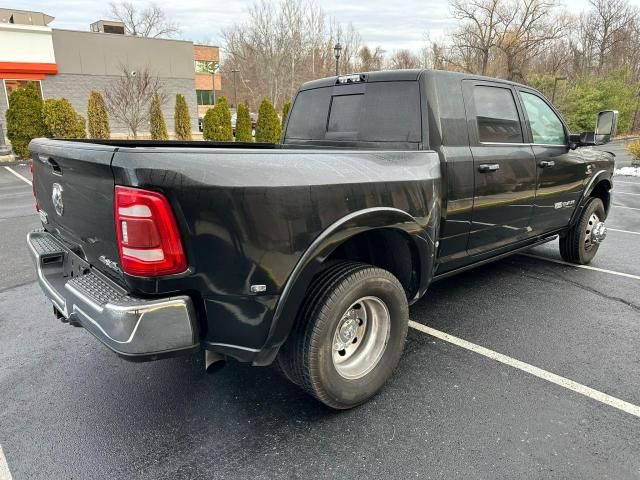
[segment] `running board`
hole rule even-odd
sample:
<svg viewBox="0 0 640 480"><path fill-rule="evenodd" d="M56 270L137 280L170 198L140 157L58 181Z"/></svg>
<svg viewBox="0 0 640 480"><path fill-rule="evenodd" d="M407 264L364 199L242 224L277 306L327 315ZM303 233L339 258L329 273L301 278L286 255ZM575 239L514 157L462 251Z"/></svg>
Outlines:
<svg viewBox="0 0 640 480"><path fill-rule="evenodd" d="M553 236L544 238L501 254L481 260L465 266L434 276L432 282L442 280L455 275L505 258L521 252L554 240L558 238L558 234Z"/></svg>

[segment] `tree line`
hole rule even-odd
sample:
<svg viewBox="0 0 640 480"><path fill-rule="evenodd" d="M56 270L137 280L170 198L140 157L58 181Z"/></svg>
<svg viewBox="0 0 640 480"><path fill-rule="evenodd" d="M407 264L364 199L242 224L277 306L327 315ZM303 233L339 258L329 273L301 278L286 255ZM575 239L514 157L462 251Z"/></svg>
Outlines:
<svg viewBox="0 0 640 480"><path fill-rule="evenodd" d="M420 51L402 49L387 53L381 45L373 48L362 44L362 38L352 25L342 25L327 15L314 0L262 0L249 7L247 20L222 31L224 56L221 68L224 95L235 94L247 104L255 106L260 99L267 98L278 107L292 97L302 82L335 74L334 44L341 43L340 72L345 73L387 69L432 68L498 77L531 85L539 89L557 105L573 129L579 131L593 129L593 114L606 107L620 110L620 131L640 129L640 11L627 0L589 0L589 8L581 13L570 12L557 0L450 0L451 15L458 23L439 40L427 40ZM232 70L239 71L235 86Z"/></svg>
<svg viewBox="0 0 640 480"><path fill-rule="evenodd" d="M142 126L148 126L151 140L169 140L169 135L162 108L167 99L162 90L146 69L137 76L126 72L106 90L105 95L95 90L90 93L87 103L87 119L77 113L70 102L64 98L43 100L37 84L32 82L13 91L9 97L9 107L6 113L7 125L7 135L16 154L23 158L29 158L28 144L32 139L40 137L75 139L89 138L96 139L111 139L110 115L128 128L130 137L137 139ZM217 141L236 141L253 142L253 127L248 107L242 104L237 107L236 133L232 129L231 114L226 99L221 97L214 108L208 111L203 120L203 139ZM270 100L265 99L261 104L255 130L256 142L278 143L290 104L285 104L281 121ZM174 139L179 140L192 140L191 119L187 103L184 95L176 94L174 116Z"/></svg>

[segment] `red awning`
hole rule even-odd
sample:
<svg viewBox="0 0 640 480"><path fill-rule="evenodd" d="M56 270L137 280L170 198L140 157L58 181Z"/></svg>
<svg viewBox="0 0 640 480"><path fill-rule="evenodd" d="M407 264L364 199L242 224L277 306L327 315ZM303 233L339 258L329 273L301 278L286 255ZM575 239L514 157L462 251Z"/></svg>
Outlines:
<svg viewBox="0 0 640 480"><path fill-rule="evenodd" d="M45 79L45 75L54 75L58 73L58 68L56 63L38 63L16 62L0 62L0 79L8 79L41 80Z"/></svg>

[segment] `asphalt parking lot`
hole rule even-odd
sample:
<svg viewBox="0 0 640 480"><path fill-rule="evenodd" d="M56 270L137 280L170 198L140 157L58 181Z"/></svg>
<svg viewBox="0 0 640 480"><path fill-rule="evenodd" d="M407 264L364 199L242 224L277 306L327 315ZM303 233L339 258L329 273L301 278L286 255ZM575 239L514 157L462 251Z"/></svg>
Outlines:
<svg viewBox="0 0 640 480"><path fill-rule="evenodd" d="M49 304L39 290L24 240L27 232L38 226L30 185L0 165L0 394L0 478L34 479L329 478L457 478L472 479L557 478L640 479L640 177L616 177L612 210L607 221L609 235L589 269L559 263L557 241L433 285L426 297L410 309L413 322L401 366L384 390L372 402L351 411L334 413L271 371L232 363L214 375L204 375L200 357L185 357L150 363L127 363L109 352L85 331L54 321ZM621 145L611 144L621 166L629 162ZM13 171L29 179L28 166L15 164Z"/></svg>

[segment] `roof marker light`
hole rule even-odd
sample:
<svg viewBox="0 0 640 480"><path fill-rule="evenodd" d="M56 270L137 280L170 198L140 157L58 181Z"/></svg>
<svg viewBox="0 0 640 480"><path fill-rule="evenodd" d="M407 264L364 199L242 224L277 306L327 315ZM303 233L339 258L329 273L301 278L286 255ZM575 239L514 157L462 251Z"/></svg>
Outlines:
<svg viewBox="0 0 640 480"><path fill-rule="evenodd" d="M364 75L358 74L350 74L352 75L348 75L340 76L338 77L337 82L339 84L344 84L355 83L364 81Z"/></svg>

